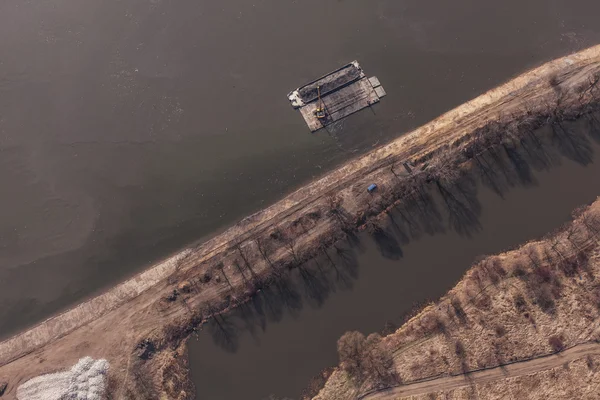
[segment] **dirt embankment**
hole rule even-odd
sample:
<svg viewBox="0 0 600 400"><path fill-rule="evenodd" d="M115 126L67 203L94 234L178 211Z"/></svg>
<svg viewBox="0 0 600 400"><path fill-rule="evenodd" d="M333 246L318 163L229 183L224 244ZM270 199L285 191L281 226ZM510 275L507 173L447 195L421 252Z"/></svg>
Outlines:
<svg viewBox="0 0 600 400"><path fill-rule="evenodd" d="M600 356L592 351L571 362L571 354L567 354L560 365L533 373L514 376L509 375L502 379L478 382L451 390L432 392L426 394L411 396L410 400L467 400L471 399L502 400L506 398L524 400L571 399L593 400L598 398L598 393L600 378ZM561 355L556 356L560 360Z"/></svg>
<svg viewBox="0 0 600 400"><path fill-rule="evenodd" d="M489 399L488 392L484 386L495 384L518 377L531 376L557 368L565 369L564 365L583 359L587 360L600 359L600 344L595 342L580 344L560 352L538 357L528 360L513 363L472 372L467 375L463 374L443 377L399 386L364 397L364 399L396 399L424 395L429 395L424 399L431 399L430 393L436 397L451 392L467 389L466 396L457 396L451 398L480 398L485 392L485 398ZM590 385L581 383L574 386L569 396L563 396L559 398L571 399L580 398L582 393L590 394L596 391L590 391ZM583 369L582 380L589 380L590 375L598 377L599 369L593 365L598 363L592 360L592 364ZM524 399L531 397L532 393L527 393L526 395L512 398ZM550 398L557 398L557 391L550 391ZM506 392L504 392L500 398L506 398ZM537 398L546 398L539 396L536 392Z"/></svg>
<svg viewBox="0 0 600 400"><path fill-rule="evenodd" d="M531 242L515 250L489 257L472 267L455 287L437 303L428 306L396 331L378 342L379 358L375 359L366 339L361 338L364 350L349 355L343 348L358 343L347 333L339 342L342 364L331 376L315 400L336 399L384 399L450 391L477 384L484 386L494 380L510 378L510 371L517 375L538 373L573 360L563 357L563 361L543 357L568 349L579 358L598 355L600 335L600 199L589 207L576 210L573 221L542 240ZM477 393L484 398L488 398L483 388ZM590 388L581 386L582 393Z"/></svg>
<svg viewBox="0 0 600 400"><path fill-rule="evenodd" d="M551 126L553 133L575 157L584 157L579 140L565 125L566 121L582 118L594 124L600 96L597 86L600 74L600 47L594 47L573 55L545 64L447 113L428 124L343 166L295 192L274 205L245 219L222 234L195 248L191 248L127 281L104 294L69 311L46 321L0 344L0 377L9 381L7 396L14 395L16 386L31 377L70 366L83 356L108 359L111 366L111 388L118 398L148 398L161 393L169 398L188 398L191 391L182 357L185 352L183 341L205 320L241 303L261 288L277 284L287 269L297 267L320 252L324 254L338 241L367 225L386 242L374 219L394 204L409 204L424 211L427 197L425 188L435 186L442 194L458 230L465 221L464 205L449 188L460 179L463 164L479 164L493 186L497 184L493 169L487 168L484 154L501 145L517 161L517 152L511 152L515 143L539 144L535 131L544 126ZM366 187L375 181L380 189L374 196L367 194Z"/></svg>

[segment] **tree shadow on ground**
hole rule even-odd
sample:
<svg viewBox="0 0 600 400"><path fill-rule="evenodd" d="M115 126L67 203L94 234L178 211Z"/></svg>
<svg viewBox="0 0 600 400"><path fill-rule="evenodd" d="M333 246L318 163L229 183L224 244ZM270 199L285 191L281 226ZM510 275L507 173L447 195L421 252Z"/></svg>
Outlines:
<svg viewBox="0 0 600 400"><path fill-rule="evenodd" d="M378 250L382 255L383 257L394 260L400 259L403 255L401 248L393 233L386 228L383 222L377 221L369 221L366 225L366 230L374 241Z"/></svg>
<svg viewBox="0 0 600 400"><path fill-rule="evenodd" d="M562 156L586 166L593 160L593 147L590 139L600 142L600 119L590 117L577 123L566 122L546 127L495 147L470 156L472 168L453 181L433 180L422 183L416 190L402 196L397 206L388 211L385 221L367 229L383 257L398 261L403 255L402 247L424 235L434 235L451 230L462 236L471 237L481 229L480 221L481 205L477 196L478 182L502 197L515 186L529 187L537 184L534 171L547 170L561 164ZM291 272L279 265L270 266L275 270L268 281L252 299L226 317L213 317L206 327L217 345L230 352L235 352L239 345L238 335L246 331L256 337L259 331L265 331L269 322L280 322L286 315L296 319L306 303L313 308L322 307L333 292L340 290L351 290L359 275L357 255L365 250L360 234L351 229L344 229L344 237L333 245L316 249L314 258L294 268ZM529 277L534 284L530 285L539 306L547 312L552 314L552 298L561 285L556 279L547 282L544 276ZM347 228L350 217L342 208L331 214L342 226ZM455 307L457 318L461 318L460 310Z"/></svg>
<svg viewBox="0 0 600 400"><path fill-rule="evenodd" d="M239 329L233 316L227 315L229 316L219 315L215 314L209 321L207 324L206 329L213 339L214 343L228 352L235 353L239 347Z"/></svg>
<svg viewBox="0 0 600 400"><path fill-rule="evenodd" d="M553 138L557 147L562 155L584 166L590 164L593 160L593 150L588 135L585 134L585 127L580 120L576 122L555 120L550 123L554 134Z"/></svg>
<svg viewBox="0 0 600 400"><path fill-rule="evenodd" d="M581 121L579 126L582 131L586 133L589 137L597 143L600 143L600 115L597 113L593 113L591 114L587 114L585 118Z"/></svg>
<svg viewBox="0 0 600 400"><path fill-rule="evenodd" d="M334 250L316 257L288 272L280 266L279 270L259 292L246 302L239 305L225 315L214 315L207 323L206 330L211 336L217 346L228 352L236 352L239 346L239 336L248 333L257 341L259 340L259 331L265 331L269 323L280 322L285 316L297 318L305 305L315 308L321 308L331 294L339 290L348 290L352 288L354 280L358 279L358 264L356 258L356 249L344 241L336 244Z"/></svg>
<svg viewBox="0 0 600 400"><path fill-rule="evenodd" d="M448 215L448 226L460 235L470 237L481 229L481 225L479 221L479 216L481 207L477 199L475 187L471 186L469 182L457 183L453 185L447 185L437 180L435 184L437 188ZM466 176L460 179L467 181L469 180Z"/></svg>

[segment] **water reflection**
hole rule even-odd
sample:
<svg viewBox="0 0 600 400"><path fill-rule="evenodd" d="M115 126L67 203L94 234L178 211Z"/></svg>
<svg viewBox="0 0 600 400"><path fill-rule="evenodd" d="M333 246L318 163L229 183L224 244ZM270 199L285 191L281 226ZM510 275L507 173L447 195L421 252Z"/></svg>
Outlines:
<svg viewBox="0 0 600 400"><path fill-rule="evenodd" d="M217 318L206 326L190 350L193 379L203 392L222 398L235 398L243 392L249 398L262 398L271 391L296 396L312 375L336 362L335 341L347 329L390 332L411 315L415 304L441 295L462 273L465 267L479 255L504 249L546 232L559 225L575 206L592 200L600 191L599 183L593 179L598 163L591 168L581 169L593 161L599 132L584 121L564 123L557 135L551 126L534 132L518 142L508 141L500 147L483 152L473 159L473 168L453 181L440 177L431 179L377 221L369 222L364 231L357 235L348 232L344 240L327 250L321 249L318 256L294 270L276 275L253 299L228 315ZM211 374L220 374L219 381L244 385L244 390L213 388L209 382ZM550 213L534 220L532 207ZM257 377L250 382L239 377L239 373ZM277 374L276 383L269 379L270 374ZM547 198L553 198L554 205L546 204ZM342 222L346 218L341 212L338 217ZM207 336L215 348L206 343ZM519 193L515 202L513 192ZM568 193L563 199L559 194Z"/></svg>
<svg viewBox="0 0 600 400"><path fill-rule="evenodd" d="M256 337L259 330L264 332L268 322L279 322L285 313L297 317L305 303L312 308L321 308L331 294L339 290L350 290L358 276L357 254L364 251L363 241L366 235L370 236L382 257L391 260L400 260L404 254L402 247L425 234L430 235L452 231L460 236L470 238L482 229L480 218L482 206L478 198L478 184L482 183L503 199L509 189L518 185L526 187L537 185L534 172L560 165L561 156L585 166L593 161L593 148L590 138L599 138L598 132L588 119L576 122L566 122L543 128L516 142L508 141L500 146L487 149L474 156L474 167L456 175L442 172L429 176L426 183L395 207L384 213L386 217L367 221L363 235L357 235L352 231L347 231L345 240L338 242L330 249L323 247L317 257L299 266L289 274L276 269L274 274L257 295L227 315L215 315L206 328L216 345L229 352L236 352L239 345L238 335L242 332L247 332ZM349 217L336 207L331 208L342 223L346 223ZM382 193L381 198L388 202L388 193ZM251 266L242 253L246 266Z"/></svg>
<svg viewBox="0 0 600 400"><path fill-rule="evenodd" d="M352 289L354 280L358 279L358 272L357 253L361 247L358 237L349 236L348 240L336 244L333 249L327 250L323 249L321 254L308 262L288 273L282 272L275 274L259 293L248 301L241 304L233 311L224 315L215 315L203 329L212 337L213 343L228 352L235 353L239 347L239 334L248 333L258 341L258 333L266 330L268 323L279 322L286 314L296 319L304 307L321 308L331 294L341 290L347 290Z"/></svg>

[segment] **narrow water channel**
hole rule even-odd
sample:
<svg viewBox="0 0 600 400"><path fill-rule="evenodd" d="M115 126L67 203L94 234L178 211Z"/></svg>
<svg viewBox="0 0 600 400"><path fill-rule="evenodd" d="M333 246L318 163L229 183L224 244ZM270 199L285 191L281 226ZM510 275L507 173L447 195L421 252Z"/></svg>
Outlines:
<svg viewBox="0 0 600 400"><path fill-rule="evenodd" d="M444 232L411 241L394 254L384 257L375 242L366 234L360 236L360 245L354 247L355 261L348 263L336 262L338 272L323 259L316 268L328 268L331 279L322 287L307 289L297 275L296 293L302 298L284 295L285 304L275 303L279 298L269 298L268 291L255 301L258 305L234 312L226 318L227 333L209 324L197 339L191 338L189 354L192 378L197 388L197 399L243 399L256 400L270 398L297 399L311 377L324 368L337 364L336 341L347 330L357 330L367 333L382 330L387 321L399 324L402 316L417 303L438 298L457 282L471 264L480 256L499 252L546 234L570 219L570 214L576 207L593 201L600 193L600 162L596 161L584 166L562 156L555 161L555 166L546 171L534 173L532 181L526 186L515 187L501 197L485 186L480 185L477 196L481 210L468 235L460 235L446 225ZM593 156L598 156L598 145L593 145Z"/></svg>

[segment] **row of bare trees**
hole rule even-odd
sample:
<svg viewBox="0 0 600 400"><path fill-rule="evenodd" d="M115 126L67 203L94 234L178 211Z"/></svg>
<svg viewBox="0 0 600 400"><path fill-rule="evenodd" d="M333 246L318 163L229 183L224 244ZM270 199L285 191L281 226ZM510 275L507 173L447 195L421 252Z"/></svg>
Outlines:
<svg viewBox="0 0 600 400"><path fill-rule="evenodd" d="M515 150L517 145L523 147L525 151L533 153L529 146L523 145L526 141L540 147L543 141L535 131L545 124L550 124L555 134L572 148L577 148L578 141L562 121L586 115L592 121L597 120L594 114L596 107L590 106L591 101L583 102L583 94L578 109L571 103L564 100L563 92L558 91L557 100L553 103L549 102L545 107L536 106L518 116L513 115L500 118L487 124L473 133L470 140L457 151L451 148L446 148L430 158L426 168L412 167L408 176L401 177L396 172L393 184L386 186L374 200L369 198L368 210L359 216L352 216L344 209L340 198L332 195L326 197L326 216L334 221L338 229L347 236L353 235L360 226L366 224L369 231L381 245L382 250L395 257L402 254L399 245L374 217L384 209L400 235L407 238L421 230L435 230L435 218L416 220L413 214L439 217L427 188L431 183L440 195L449 213L450 225L457 231L467 235L478 228L478 205L473 194L473 185L461 170L461 164L466 160L473 160L490 182L500 181L498 174L507 175L503 169L495 167L504 162L495 149L501 148L518 171L525 171L523 157ZM330 239L322 238L316 248L298 248L298 235L307 234L321 216L320 211L316 211L306 218L295 220L289 230L276 229L267 237L260 236L255 238L251 247L247 241L243 247L239 242L232 247L238 256L232 264L246 285L245 293L254 292L262 287L265 279L253 269L256 259L249 256L250 247L256 248L260 256L271 269L271 274L279 273L281 266L299 267L318 253L325 254L331 260L326 250L340 237L333 233ZM593 79L582 91L586 96L598 97L597 79ZM233 292L235 286L227 275L223 263L219 263L215 267L222 277L224 282ZM291 261L285 262L275 261L274 251L278 248L284 248ZM390 208L394 204L399 204L394 215L399 215L402 225L408 228L408 234L403 233ZM563 266L570 268L566 261ZM486 151L492 160L485 156ZM304 276L310 276L301 270Z"/></svg>
<svg viewBox="0 0 600 400"><path fill-rule="evenodd" d="M507 115L489 123L474 132L470 140L457 151L451 148L445 148L432 157L426 168L410 168L408 177L401 177L394 172L395 182L382 190L374 199L367 197L367 208L359 215L352 216L344 209L340 198L332 195L326 197L326 214L346 236L351 235L362 226L366 225L384 252L392 257L397 257L402 254L399 245L374 217L384 210L396 227L401 236L410 237L401 231L391 212L390 205L401 203L413 205L413 210L408 212L406 207L400 208L397 213L409 231L417 231L418 223L409 215L415 211L421 214L436 214L427 187L432 183L440 195L448 211L450 226L460 233L468 235L479 229L478 215L479 206L475 199L473 184L461 170L461 162L473 159L491 185L497 185L496 191L501 194L503 190L498 183L502 181L498 174L507 175L505 169L496 167L504 162L496 149L501 148L508 159L514 166L521 181L531 180L524 158L517 150L519 146L532 158L544 159L544 153L531 150L531 143L536 147L542 146L542 139L534 132L545 124L550 124L557 138L585 161L586 157L578 135L572 133L563 121L587 115L593 121L596 108L590 106L590 101L583 102L584 95L598 98L597 79L591 79L588 85L583 89L579 105L565 101L564 91L557 91L556 102L549 102L543 107L523 107L529 111L516 115ZM298 235L307 234L321 216L320 211L316 211L294 222L287 233L278 228L266 238L258 237L254 239L259 254L275 273L282 264L298 267L318 253L324 253L331 244L322 239L317 251L297 247ZM233 264L248 287L256 289L258 280L245 249L241 244L235 244L235 248L240 257ZM278 247L284 247L291 261L283 264L274 262L272 251ZM220 270L226 284L233 288L221 265ZM431 227L431 221L427 221L425 230ZM560 87L560 79L555 87Z"/></svg>
<svg viewBox="0 0 600 400"><path fill-rule="evenodd" d="M477 202L472 194L473 184L460 166L471 159L481 172L483 181L501 196L507 188L517 183L530 184L535 182L529 164L545 169L553 164L555 156L549 152L543 138L536 132L545 125L551 127L553 134L551 138L562 154L585 165L591 161L591 147L585 134L570 127L569 122L583 118L595 124L591 133L600 134L600 127L596 114L599 110L600 92L597 88L598 76L594 75L582 90L588 94L584 103L581 97L578 103L572 95L568 102L565 95L568 91L557 91L556 99L532 106L527 104L523 105L524 112L502 115L473 132L469 139L454 147L445 147L427 159L426 168L410 168L408 177L401 177L392 169L394 185L379 195L380 204L376 204L374 215L400 199L419 198L418 206L431 204L426 198L427 184L434 183L448 211L450 226L460 233L468 235L480 228L477 217L479 211ZM372 201L367 207L373 208Z"/></svg>

